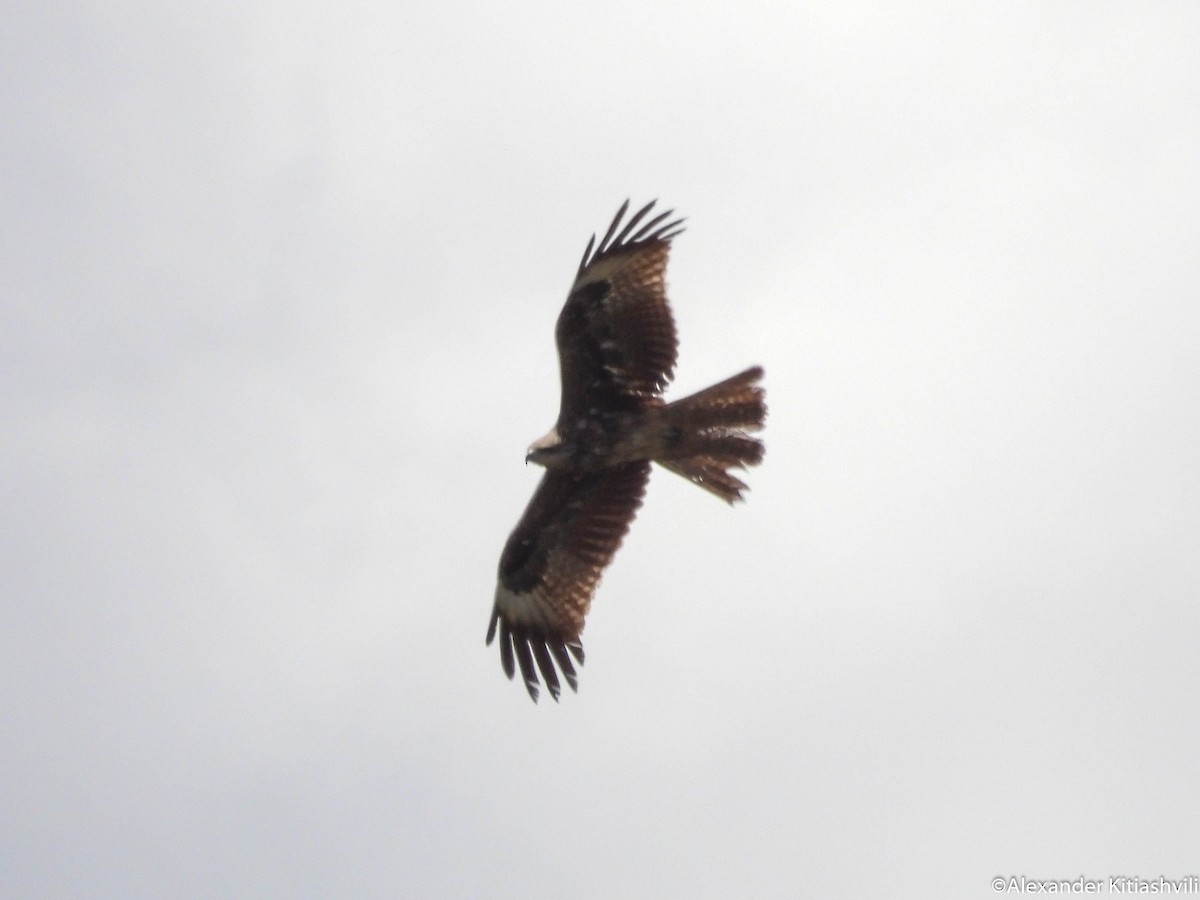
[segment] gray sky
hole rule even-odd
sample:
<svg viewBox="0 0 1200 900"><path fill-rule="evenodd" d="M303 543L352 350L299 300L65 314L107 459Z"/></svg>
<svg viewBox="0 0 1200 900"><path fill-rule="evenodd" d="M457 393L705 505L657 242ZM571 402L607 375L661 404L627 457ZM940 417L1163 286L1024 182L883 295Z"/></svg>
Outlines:
<svg viewBox="0 0 1200 900"><path fill-rule="evenodd" d="M445 4L345 3L19 5L0 34L0 805L0 895L19 897L991 897L994 876L1179 878L1200 868L1200 552L1200 9L1194 2L915 4ZM522 456L558 410L552 326L585 242L626 197L661 200L689 218L668 272L682 346L674 397L761 362L771 413L748 504L731 509L663 470L600 590L587 626L580 694L533 706L484 643L499 551L540 475Z"/></svg>

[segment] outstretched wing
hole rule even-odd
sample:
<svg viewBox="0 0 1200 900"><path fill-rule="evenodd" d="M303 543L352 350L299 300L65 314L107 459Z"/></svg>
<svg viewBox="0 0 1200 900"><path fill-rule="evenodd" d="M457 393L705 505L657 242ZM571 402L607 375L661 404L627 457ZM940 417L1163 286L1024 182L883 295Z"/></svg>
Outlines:
<svg viewBox="0 0 1200 900"><path fill-rule="evenodd" d="M593 595L603 570L613 557L640 506L650 471L649 461L639 461L587 474L548 469L501 555L494 608L486 639L490 645L499 630L502 667L510 679L515 675L514 657L531 698L536 702L539 692L538 672L556 701L561 691L556 665L574 691L578 681L571 657L581 664L585 658L579 638Z"/></svg>
<svg viewBox="0 0 1200 900"><path fill-rule="evenodd" d="M556 324L556 334L562 381L562 396L559 421L560 431L592 408L606 409L645 405L646 398L657 397L671 379L677 355L677 336L665 289L665 271L671 239L682 231L682 219L672 219L671 209L646 220L654 205L653 200L621 225L629 204L626 200L598 246L594 233L586 248L574 283Z"/></svg>

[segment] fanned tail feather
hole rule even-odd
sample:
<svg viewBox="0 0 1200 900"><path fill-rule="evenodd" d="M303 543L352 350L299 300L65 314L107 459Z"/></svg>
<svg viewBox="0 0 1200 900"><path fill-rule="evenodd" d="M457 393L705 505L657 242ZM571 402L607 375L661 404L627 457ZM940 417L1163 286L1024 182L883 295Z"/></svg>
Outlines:
<svg viewBox="0 0 1200 900"><path fill-rule="evenodd" d="M763 368L755 366L713 386L669 404L662 409L663 449L655 461L730 503L740 500L747 485L727 470L757 465L763 460L764 444L745 432L762 429L766 415L765 392L757 383L763 376Z"/></svg>

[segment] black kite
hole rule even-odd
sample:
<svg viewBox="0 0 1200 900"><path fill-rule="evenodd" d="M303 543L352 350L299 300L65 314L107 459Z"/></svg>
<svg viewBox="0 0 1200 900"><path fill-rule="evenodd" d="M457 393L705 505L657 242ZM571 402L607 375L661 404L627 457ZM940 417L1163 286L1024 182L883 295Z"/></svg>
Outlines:
<svg viewBox="0 0 1200 900"><path fill-rule="evenodd" d="M641 503L653 461L733 504L747 486L727 470L759 464L765 451L762 442L746 433L762 428L766 411L758 366L688 397L666 404L661 395L673 375L677 354L676 330L666 295L664 277L671 240L682 231L682 220L665 211L642 223L655 204L650 202L621 227L629 202L625 201L598 246L593 233L555 328L562 383L560 411L554 430L531 446L526 457L547 470L503 551L487 644L499 633L502 666L511 680L518 665L531 699L539 699L539 673L556 701L560 693L559 670L573 691L577 688L576 664L584 660L580 634L601 574L613 557Z"/></svg>

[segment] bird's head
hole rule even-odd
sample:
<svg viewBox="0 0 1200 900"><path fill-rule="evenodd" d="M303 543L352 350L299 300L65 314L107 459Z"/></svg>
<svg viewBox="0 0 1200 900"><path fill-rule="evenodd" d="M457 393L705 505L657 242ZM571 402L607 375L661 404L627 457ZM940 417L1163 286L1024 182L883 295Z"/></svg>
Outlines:
<svg viewBox="0 0 1200 900"><path fill-rule="evenodd" d="M550 432L530 445L526 455L526 463L533 462L548 468L561 464L566 461L569 454L569 448L562 442L556 429L552 429Z"/></svg>

